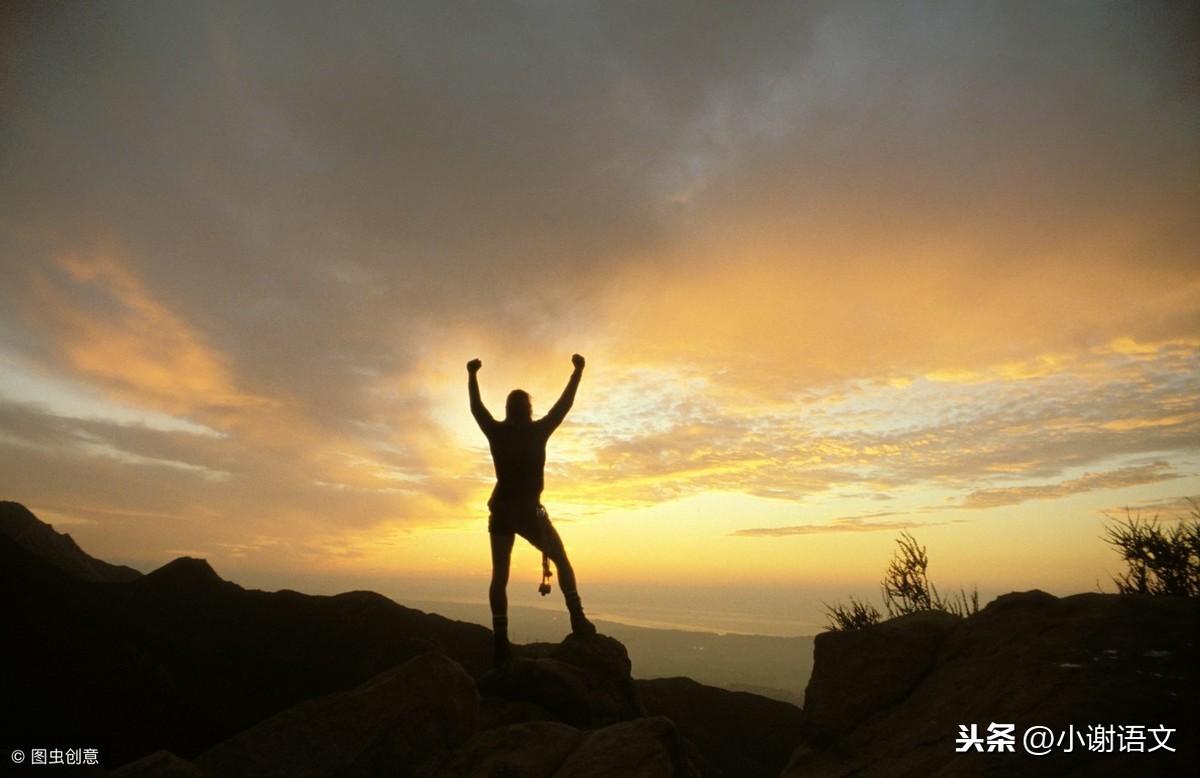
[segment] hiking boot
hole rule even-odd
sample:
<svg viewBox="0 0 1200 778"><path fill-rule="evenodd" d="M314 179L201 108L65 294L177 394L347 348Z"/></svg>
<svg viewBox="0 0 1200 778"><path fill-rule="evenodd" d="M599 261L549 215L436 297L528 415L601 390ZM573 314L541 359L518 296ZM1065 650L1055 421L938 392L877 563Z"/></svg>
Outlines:
<svg viewBox="0 0 1200 778"><path fill-rule="evenodd" d="M597 631L596 627L587 619L582 610L570 612L570 618L572 633L576 635L586 636L595 635Z"/></svg>

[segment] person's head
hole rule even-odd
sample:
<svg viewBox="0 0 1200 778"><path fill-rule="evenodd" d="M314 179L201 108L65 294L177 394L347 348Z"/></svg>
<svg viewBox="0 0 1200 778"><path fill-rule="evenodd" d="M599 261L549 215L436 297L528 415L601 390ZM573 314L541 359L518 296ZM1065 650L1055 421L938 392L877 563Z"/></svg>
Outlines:
<svg viewBox="0 0 1200 778"><path fill-rule="evenodd" d="M532 420L532 405L530 396L527 392L517 389L509 393L506 403L506 420L513 421L528 421Z"/></svg>

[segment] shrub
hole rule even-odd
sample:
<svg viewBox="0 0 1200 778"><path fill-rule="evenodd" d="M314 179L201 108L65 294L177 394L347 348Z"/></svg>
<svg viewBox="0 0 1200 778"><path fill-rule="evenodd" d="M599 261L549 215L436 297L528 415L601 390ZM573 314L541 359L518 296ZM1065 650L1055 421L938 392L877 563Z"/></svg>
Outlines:
<svg viewBox="0 0 1200 778"><path fill-rule="evenodd" d="M882 619L882 615L874 606L869 603L858 601L851 595L848 606L837 604L833 606L825 605L827 612L827 616L830 620L829 627L830 631L845 631L862 629L870 625L879 623Z"/></svg>
<svg viewBox="0 0 1200 778"><path fill-rule="evenodd" d="M1191 518L1181 519L1171 527L1159 524L1158 515L1146 522L1127 508L1124 522L1108 517L1114 523L1105 527L1106 533L1104 540L1117 550L1128 567L1127 571L1112 578L1119 592L1165 596L1200 597L1200 505L1191 499Z"/></svg>
<svg viewBox="0 0 1200 778"><path fill-rule="evenodd" d="M926 550L907 532L902 532L897 542L899 549L893 556L881 585L885 607L890 617L928 610L941 610L962 617L978 612L978 592L973 589L970 595L960 588L959 594L944 599L929 579L926 571L928 562Z"/></svg>
<svg viewBox="0 0 1200 778"><path fill-rule="evenodd" d="M897 541L899 548L894 554L881 585L885 608L889 618L925 610L941 610L962 617L979 612L978 591L974 588L970 594L960 588L959 593L944 599L929 579L927 573L927 551L905 530ZM865 628L882 620L882 614L871 604L857 601L851 596L849 605L826 606L828 627L831 631L842 631Z"/></svg>

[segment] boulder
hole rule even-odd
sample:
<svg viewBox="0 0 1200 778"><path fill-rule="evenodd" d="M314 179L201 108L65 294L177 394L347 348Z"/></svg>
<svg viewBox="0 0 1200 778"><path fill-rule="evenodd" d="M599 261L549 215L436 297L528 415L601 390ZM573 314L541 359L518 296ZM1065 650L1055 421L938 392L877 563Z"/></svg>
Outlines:
<svg viewBox="0 0 1200 778"><path fill-rule="evenodd" d="M527 720L550 718L581 728L602 727L644 715L631 676L631 663L624 646L613 638L602 635L584 636L571 635L558 645L535 644L518 648L519 653L506 665L485 675L479 685L483 696L501 701L501 706L489 705L493 718Z"/></svg>
<svg viewBox="0 0 1200 778"><path fill-rule="evenodd" d="M702 754L691 754L692 761L701 766L711 766L711 772L738 778L776 778L788 763L796 744L805 734L802 709L789 703L757 696L753 694L705 686L691 679L680 677L636 681L639 698L649 714L664 716L673 721L681 736L699 749Z"/></svg>
<svg viewBox="0 0 1200 778"><path fill-rule="evenodd" d="M545 721L520 723L481 731L451 755L427 765L417 773L418 778L462 778L466 776L509 776L523 778L639 778L699 778L704 774L695 766L691 745L681 738L673 723L664 717L646 717L593 730L580 730L562 723Z"/></svg>
<svg viewBox="0 0 1200 778"><path fill-rule="evenodd" d="M275 716L202 754L195 762L205 774L224 778L280 776L355 776L412 774L417 767L467 741L478 723L479 698L474 682L462 667L441 653L430 652L384 673L356 689L302 703Z"/></svg>
<svg viewBox="0 0 1200 778"><path fill-rule="evenodd" d="M459 778L463 776L511 776L523 778L551 778L573 750L581 738L581 731L563 723L551 721L536 721L507 725L481 731L452 754L425 767L419 774L420 778Z"/></svg>
<svg viewBox="0 0 1200 778"><path fill-rule="evenodd" d="M673 723L664 717L648 717L613 725L586 733L579 744L559 769L553 774L554 778L610 778L615 775L624 778L698 778L701 774L689 758L687 745L679 735Z"/></svg>
<svg viewBox="0 0 1200 778"><path fill-rule="evenodd" d="M932 668L935 655L941 644L962 619L942 611L927 611L902 616L859 630L826 632L818 635L814 642L814 672L805 691L804 716L816 737L830 739L847 732L872 713L905 699Z"/></svg>
<svg viewBox="0 0 1200 778"><path fill-rule="evenodd" d="M966 775L970 776L1149 775L1173 776L1192 772L1200 734L1192 724L1200 697L1197 668L1200 663L1200 600L1126 595L1084 594L1060 598L1041 592L1007 594L953 627L936 648L931 665L905 696L877 708L827 742L819 740L798 748L784 776ZM863 684L845 676L845 658L825 653L816 657L812 687L829 686L826 667L836 667L847 696L864 693ZM917 623L895 619L872 631L920 644L922 639L902 634L928 628ZM1027 747L1024 736L1033 729L1055 739L1050 748ZM1004 747L993 726L1011 728L1011 747ZM832 718L828 699L825 711L805 711L827 724ZM1153 729L1166 734L1168 748L1157 748ZM878 639L867 639L858 650L879 650ZM820 641L816 645L851 647L848 641ZM868 665L873 657L866 653L858 661ZM972 731L982 742L973 746Z"/></svg>

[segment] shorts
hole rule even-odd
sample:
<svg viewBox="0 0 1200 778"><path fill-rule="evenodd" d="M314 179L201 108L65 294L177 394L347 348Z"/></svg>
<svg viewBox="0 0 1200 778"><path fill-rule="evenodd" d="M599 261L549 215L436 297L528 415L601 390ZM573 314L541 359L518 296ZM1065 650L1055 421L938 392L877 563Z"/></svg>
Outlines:
<svg viewBox="0 0 1200 778"><path fill-rule="evenodd" d="M510 535L516 534L532 542L541 542L545 525L549 522L548 512L542 505L515 508L506 506L493 508L489 518L488 529L489 533Z"/></svg>

